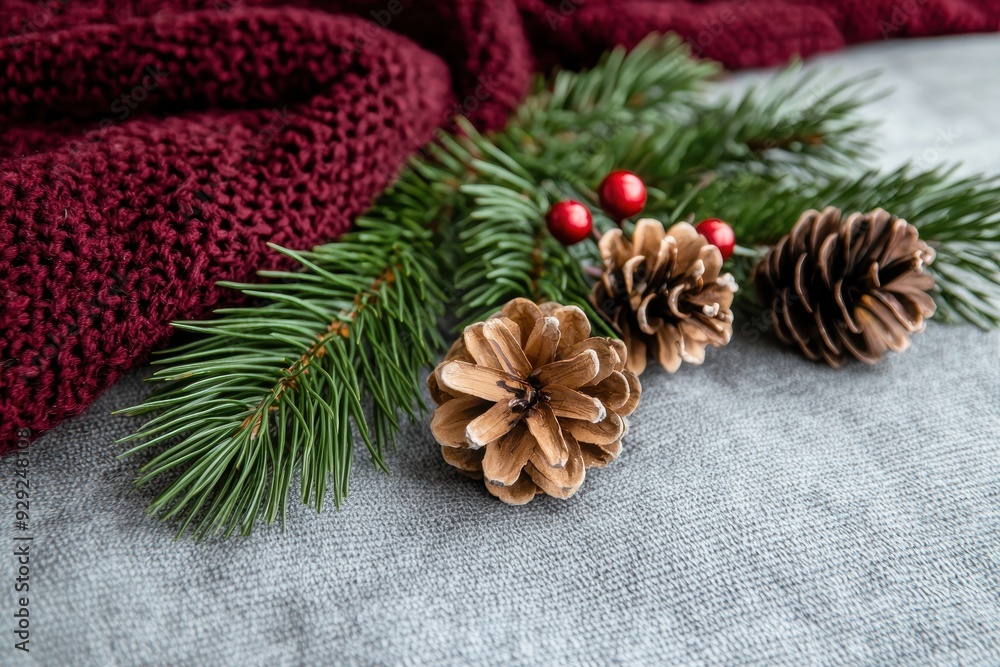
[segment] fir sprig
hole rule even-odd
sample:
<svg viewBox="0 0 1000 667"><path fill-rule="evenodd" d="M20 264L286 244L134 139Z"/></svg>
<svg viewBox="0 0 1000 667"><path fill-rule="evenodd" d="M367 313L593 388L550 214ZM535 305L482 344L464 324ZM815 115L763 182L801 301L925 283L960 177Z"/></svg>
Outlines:
<svg viewBox="0 0 1000 667"><path fill-rule="evenodd" d="M181 534L195 521L194 535L250 533L262 509L268 523L285 516L293 475L301 471L300 500L321 509L329 490L337 507L346 496L353 453L353 424L377 468L387 470L382 454L397 432L401 413L413 418L421 396L421 371L442 343L436 326L446 300L441 275L434 261L433 234L422 221L400 216L390 221L367 218L339 242L300 252L275 247L301 266L297 272L261 272L271 282L259 285L225 283L264 304L218 310L218 319L205 322L178 322L175 327L202 335L155 363L166 366L151 377L167 387L127 414L159 413L129 440L146 440L127 454L169 445L143 467L139 485L171 473L172 481L153 501L149 510L165 519L178 516Z"/></svg>
<svg viewBox="0 0 1000 667"><path fill-rule="evenodd" d="M538 84L504 131L483 135L461 118L457 134L443 134L425 149L349 235L308 252L277 248L297 266L294 272L262 272L263 284L230 284L251 299L250 305L217 311L215 320L175 324L200 337L166 354L152 379L164 388L128 414L154 415L130 440L144 441L128 453L150 452L137 483L166 479L149 512L178 521L181 534L249 533L261 515L268 523L284 517L294 478L300 476L299 498L320 510L330 489L338 507L348 493L355 429L377 469L388 470L382 454L397 434L401 417L415 418L422 403L422 373L442 344L438 323L444 313L455 314L462 323L482 319L514 296L576 304L588 312L598 330L614 335L590 307L587 269L600 263L593 241L566 249L545 231L544 215L553 202L567 197L589 204L600 231L615 225L597 208L595 190L609 169L626 168L637 172L650 186L646 213L665 222L718 216L731 222L742 245L729 266L744 282L763 248L789 230L803 210L833 205L852 211L882 207L911 221L935 248L940 316L994 327L1000 320L1000 182L984 177L957 179L948 171L872 173L868 126L856 119L856 108L872 95L868 78L827 84L793 68L767 84L730 99L711 88L719 67L690 57L678 38L652 36L627 53L616 48L588 73L561 72Z"/></svg>

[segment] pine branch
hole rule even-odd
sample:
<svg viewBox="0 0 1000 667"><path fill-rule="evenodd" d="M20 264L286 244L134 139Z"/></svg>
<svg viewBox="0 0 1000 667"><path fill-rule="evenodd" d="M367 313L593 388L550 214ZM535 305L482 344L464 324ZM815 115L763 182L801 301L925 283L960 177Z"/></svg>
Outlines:
<svg viewBox="0 0 1000 667"><path fill-rule="evenodd" d="M648 212L668 223L698 212L690 207L705 187L738 191L766 178L778 184L785 175L807 173L811 164L824 165L823 174L868 152L867 127L852 116L870 88L870 76L833 84L793 66L769 84L734 99L709 100L704 84L719 70L713 65L690 59L678 39L650 37L629 53L616 48L592 72L557 74L551 86L530 97L505 132L482 137L468 123L460 126L476 157L468 163L475 181L461 190L470 198L469 215L459 226L467 257L456 274L456 288L465 292L458 309L462 325L483 318L517 295L573 303L587 311L597 328L611 333L584 298L590 287L584 267L601 265L593 243L584 243L568 251L544 233L544 215L551 203L565 197L590 204L597 228L603 233L615 225L596 207L595 187L609 170L624 167L638 172L652 187ZM540 255L546 258L544 272L538 269Z"/></svg>
<svg viewBox="0 0 1000 667"><path fill-rule="evenodd" d="M460 187L460 193L468 199L468 215L457 223L461 260L454 279L456 288L461 295L458 313L462 326L487 317L512 298L526 296L540 302L548 300L579 306L606 330L585 297L589 289L579 259L547 233L544 222L545 213L553 201L552 184L538 183L532 174L463 120L460 125L479 158L471 160L469 166L476 179Z"/></svg>
<svg viewBox="0 0 1000 667"><path fill-rule="evenodd" d="M857 176L844 176L826 179L799 180L794 178L772 179L759 175L746 175L737 181L714 183L675 214L679 217L696 213L702 217L721 216L732 222L738 238L744 246L768 246L785 234L805 210L835 206L847 212L871 210L880 207L914 224L937 253L937 259L929 268L936 278L939 318L948 321L967 321L987 329L1000 325L1000 180L982 176L955 179L953 169L939 169L920 172L904 167L886 174L870 171ZM754 253L733 259L733 274L747 284ZM745 289L740 294L741 299L753 294Z"/></svg>
<svg viewBox="0 0 1000 667"><path fill-rule="evenodd" d="M682 110L695 103L694 93L702 88L705 82L719 74L721 68L714 62L692 59L684 42L675 35L662 36L651 34L632 49L616 48L604 55L592 70L580 72L558 72L548 81L542 78L536 78L535 92L522 105L511 122L511 126L538 140L583 127L599 127L613 124L617 118L633 118L638 115L654 121L665 114L688 113Z"/></svg>
<svg viewBox="0 0 1000 667"><path fill-rule="evenodd" d="M260 285L226 284L265 304L219 310L216 321L177 323L176 328L202 334L201 339L171 352L152 379L166 384L166 390L126 414L160 413L128 440L147 439L126 456L166 444L166 448L143 467L138 485L178 470L172 482L152 503L149 513L180 520L181 535L194 522L194 535L250 533L263 505L265 520L284 519L293 475L301 470L300 498L321 510L330 486L337 507L348 493L348 478L353 457L353 423L377 467L387 471L382 452L398 431L400 413L413 417L421 392L420 372L442 343L436 327L446 299L435 258L433 235L422 222L401 217L390 222L366 218L343 240L305 253L275 248L300 264L299 272L263 272L272 283ZM366 416L364 398L370 399L371 416Z"/></svg>
<svg viewBox="0 0 1000 667"><path fill-rule="evenodd" d="M591 281L586 270L601 264L592 240L565 249L545 229L544 215L554 201L571 198L589 205L600 232L615 226L597 207L595 190L608 170L624 168L638 172L651 188L646 214L664 222L717 216L731 222L743 246L729 264L746 288L749 271L764 247L786 233L804 210L832 205L863 212L879 206L908 219L935 248L940 316L994 327L1000 320L1000 182L982 177L955 180L950 171L871 173L867 128L854 114L872 87L868 78L830 84L792 68L774 80L733 99L719 94L708 85L719 71L715 64L692 60L678 38L653 36L628 53L616 48L588 73L560 72L547 83L541 81L505 130L485 136L460 119L458 134L443 134L410 162L410 167L350 235L309 252L278 249L297 265L295 271L261 273L267 283L230 285L251 299L251 305L218 311L216 320L176 324L200 337L170 352L153 378L164 390L126 413L153 416L130 440L144 441L127 453L150 452L138 483L169 479L150 507L150 513L179 521L181 535L191 528L194 535L249 533L261 515L268 523L285 516L294 476L301 474L299 497L321 509L331 487L337 507L348 494L355 428L376 467L385 470L384 449L394 441L401 417L416 417L421 406L421 373L442 343L437 324L444 312L455 312L463 323L483 319L511 298L523 296L579 305L605 335L613 335L587 302ZM752 289L742 289L743 309L753 309Z"/></svg>

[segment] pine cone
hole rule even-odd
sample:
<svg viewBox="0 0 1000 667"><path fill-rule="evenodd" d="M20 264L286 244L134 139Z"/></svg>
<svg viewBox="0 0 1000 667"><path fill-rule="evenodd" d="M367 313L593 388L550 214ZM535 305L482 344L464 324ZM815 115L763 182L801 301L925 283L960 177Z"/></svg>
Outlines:
<svg viewBox="0 0 1000 667"><path fill-rule="evenodd" d="M445 461L471 477L485 478L488 491L508 504L527 504L538 492L565 499L573 495L585 479L585 468L605 466L618 456L627 426L626 416L635 411L642 390L636 376L625 369L626 348L621 341L590 336L591 326L581 309L547 302L540 307L525 299L515 299L486 321L468 327L427 381L432 397L438 406L431 420L431 431L441 447Z"/></svg>
<svg viewBox="0 0 1000 667"><path fill-rule="evenodd" d="M738 287L730 273L719 275L723 262L721 252L687 222L677 223L665 232L661 223L651 218L637 221L632 243L625 239L620 229L611 230L600 239L599 247L604 263L604 274L591 293L591 302L618 332L628 349L628 368L639 375L645 370L648 350L668 372L675 372L683 361L693 364L703 363L706 346L721 347L731 340L733 317L731 306Z"/></svg>
<svg viewBox="0 0 1000 667"><path fill-rule="evenodd" d="M927 292L934 287L934 279L923 267L933 261L934 251L918 237L917 228L879 208L867 214L853 213L844 220L841 211L830 206L821 213L814 210L804 212L789 234L782 238L755 267L753 277L764 304L771 307L771 318L778 338L787 345L796 344L809 360L823 360L834 367L841 367L850 355L871 365L884 356L887 350L902 351L909 347L911 334L920 332L935 311L935 303Z"/></svg>

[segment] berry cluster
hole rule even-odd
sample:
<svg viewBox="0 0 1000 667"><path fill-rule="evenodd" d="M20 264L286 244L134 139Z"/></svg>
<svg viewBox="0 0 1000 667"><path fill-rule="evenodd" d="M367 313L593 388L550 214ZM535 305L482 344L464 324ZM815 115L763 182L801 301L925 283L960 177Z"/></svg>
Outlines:
<svg viewBox="0 0 1000 667"><path fill-rule="evenodd" d="M598 188L600 207L606 214L621 225L625 220L638 214L644 209L647 199L647 189L641 178L632 172L617 169L608 174ZM578 243L593 234L593 222L591 213L587 206L575 200L563 200L552 205L546 217L547 228L556 239L568 246ZM731 257L735 247L735 235L731 226L720 219L710 218L696 224L696 230L712 244L718 247L724 260Z"/></svg>

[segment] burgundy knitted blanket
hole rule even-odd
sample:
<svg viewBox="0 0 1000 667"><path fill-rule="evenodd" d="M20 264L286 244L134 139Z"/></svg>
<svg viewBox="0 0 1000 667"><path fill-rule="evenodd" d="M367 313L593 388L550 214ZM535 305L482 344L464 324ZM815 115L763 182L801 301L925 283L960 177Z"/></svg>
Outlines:
<svg viewBox="0 0 1000 667"><path fill-rule="evenodd" d="M0 453L20 436L33 437L86 407L100 392L170 337L170 320L202 317L232 295L213 286L218 279L250 280L255 270L281 264L266 242L302 248L337 237L391 180L409 152L420 146L447 117L461 111L483 127L499 127L524 93L533 68L587 63L613 44L633 44L651 31L675 31L688 40L694 51L734 68L765 65L866 40L1000 29L1000 0L699 0L298 0L0 0Z"/></svg>

